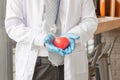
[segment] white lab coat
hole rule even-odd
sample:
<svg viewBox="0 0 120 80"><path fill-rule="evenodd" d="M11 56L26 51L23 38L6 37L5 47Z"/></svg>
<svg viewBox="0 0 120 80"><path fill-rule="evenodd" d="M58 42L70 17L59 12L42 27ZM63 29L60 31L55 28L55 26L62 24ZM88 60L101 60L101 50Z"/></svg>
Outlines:
<svg viewBox="0 0 120 80"><path fill-rule="evenodd" d="M34 71L35 64L38 53L38 49L41 49L39 48L44 47L44 38L46 35L44 32L51 29L42 26L44 25L42 21L43 9L44 0L9 0L7 1L6 18L5 22L6 32L7 32L9 37L17 42L16 49L16 80L32 80L32 78ZM61 3L60 14L60 18L62 30L62 33L73 33L80 36L80 39L77 44L76 47L75 51L71 54L66 56L64 64L65 64L65 80L88 80L88 69L87 56L85 53L85 47L84 43L89 40L95 31L97 27L97 23L98 23L97 19L95 15L95 9L93 5L93 0L62 0Z"/></svg>

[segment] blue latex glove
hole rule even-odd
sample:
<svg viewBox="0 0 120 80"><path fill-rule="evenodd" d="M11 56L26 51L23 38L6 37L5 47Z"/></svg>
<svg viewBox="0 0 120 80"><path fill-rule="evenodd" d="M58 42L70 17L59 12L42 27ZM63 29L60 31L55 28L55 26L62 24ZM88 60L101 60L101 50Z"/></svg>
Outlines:
<svg viewBox="0 0 120 80"><path fill-rule="evenodd" d="M66 54L65 51L61 50L63 49L58 48L55 46L54 46L53 42L55 38L53 35L47 35L45 38L44 43L45 41L45 45L49 52L58 54L62 56L64 56Z"/></svg>
<svg viewBox="0 0 120 80"><path fill-rule="evenodd" d="M80 38L80 36L78 36L72 33L69 33L62 35L66 37L69 39L69 45L64 51L65 55L67 55L73 52L75 48L75 40L81 39Z"/></svg>

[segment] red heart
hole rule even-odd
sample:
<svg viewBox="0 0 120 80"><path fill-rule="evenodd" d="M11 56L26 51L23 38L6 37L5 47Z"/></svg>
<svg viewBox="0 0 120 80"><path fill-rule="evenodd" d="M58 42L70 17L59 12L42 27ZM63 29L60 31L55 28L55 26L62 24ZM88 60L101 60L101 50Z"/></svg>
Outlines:
<svg viewBox="0 0 120 80"><path fill-rule="evenodd" d="M64 37L57 37L56 39L55 37L54 44L55 46L59 48L64 49L67 47L68 47L69 43L69 42L68 38Z"/></svg>

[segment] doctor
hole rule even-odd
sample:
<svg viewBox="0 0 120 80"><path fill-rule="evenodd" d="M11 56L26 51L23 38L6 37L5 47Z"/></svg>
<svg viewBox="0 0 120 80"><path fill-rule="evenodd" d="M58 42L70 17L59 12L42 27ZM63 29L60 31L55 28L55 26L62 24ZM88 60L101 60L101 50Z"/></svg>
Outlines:
<svg viewBox="0 0 120 80"><path fill-rule="evenodd" d="M88 67L87 56L85 53L85 42L89 40L94 33L97 27L97 23L98 23L95 13L95 9L93 4L93 0L60 0L62 1L56 0L8 0L7 3L6 16L5 25L6 31L9 37L17 42L16 47L16 80L88 80ZM54 40L56 36L64 36L69 39L69 46L65 49L63 50L54 46L53 44L53 40Z"/></svg>

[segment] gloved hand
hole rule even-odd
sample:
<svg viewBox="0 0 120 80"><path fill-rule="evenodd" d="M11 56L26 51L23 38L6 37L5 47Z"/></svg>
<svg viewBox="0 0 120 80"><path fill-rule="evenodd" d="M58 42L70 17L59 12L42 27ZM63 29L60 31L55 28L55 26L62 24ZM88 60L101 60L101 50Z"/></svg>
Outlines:
<svg viewBox="0 0 120 80"><path fill-rule="evenodd" d="M67 55L73 52L75 48L75 40L81 39L80 38L80 36L78 36L72 33L68 33L63 35L61 35L67 37L69 40L69 45L64 51L65 55Z"/></svg>
<svg viewBox="0 0 120 80"><path fill-rule="evenodd" d="M51 35L47 35L45 38L44 43L45 41L45 46L48 50L49 52L58 54L64 56L65 54L65 53L62 49L58 48L55 46L54 46L53 42L55 38L54 36L50 34Z"/></svg>

